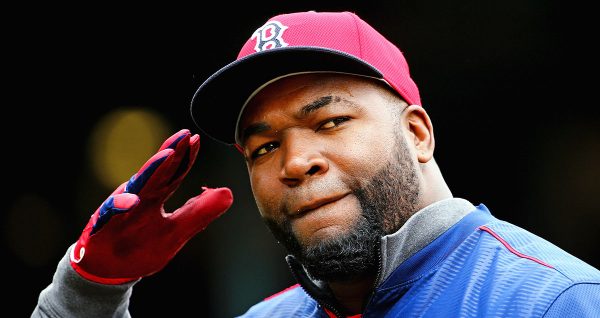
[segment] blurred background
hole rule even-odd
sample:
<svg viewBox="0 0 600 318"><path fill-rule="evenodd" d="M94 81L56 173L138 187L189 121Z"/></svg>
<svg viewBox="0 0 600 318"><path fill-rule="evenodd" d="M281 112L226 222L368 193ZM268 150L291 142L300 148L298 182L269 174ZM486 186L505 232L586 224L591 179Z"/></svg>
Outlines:
<svg viewBox="0 0 600 318"><path fill-rule="evenodd" d="M265 1L249 4L211 3L212 9L200 7L165 8L163 4L126 10L122 7L23 8L5 36L5 85L3 114L5 197L0 216L2 229L1 255L11 303L27 315L35 307L39 292L49 284L57 264L70 244L76 241L91 214L118 184L128 179L155 152L165 138L184 127L198 133L189 115L189 103L196 88L210 75L236 58L237 52L253 31L275 14L306 10L355 12L400 47L405 54L427 110L433 121L436 143L435 157L454 195L488 207L494 215L536 233L592 265L600 269L600 113L597 106L596 58L590 44L596 37L586 9L553 1L467 1L454 2L438 1L309 1L297 2ZM273 239L259 217L248 182L245 164L238 152L203 136L196 166L166 207L175 208L199 192L201 186L230 186L236 198L231 209L201 233L193 238L163 271L136 284L129 309L135 318L152 315L226 317L238 315L260 300L294 283L284 260L285 252Z"/></svg>

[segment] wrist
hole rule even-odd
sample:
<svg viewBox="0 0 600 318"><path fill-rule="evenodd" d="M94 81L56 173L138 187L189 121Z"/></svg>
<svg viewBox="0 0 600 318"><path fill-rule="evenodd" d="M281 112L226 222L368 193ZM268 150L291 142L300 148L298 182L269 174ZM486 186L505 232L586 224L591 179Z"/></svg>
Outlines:
<svg viewBox="0 0 600 318"><path fill-rule="evenodd" d="M117 285L124 284L137 281L141 279L141 277L131 278L103 277L90 273L81 267L79 263L84 255L80 255L76 258L74 254L77 246L75 243L69 250L68 255L70 260L70 264L73 270L83 278L92 282L101 284L106 285ZM84 250L83 246L80 251Z"/></svg>

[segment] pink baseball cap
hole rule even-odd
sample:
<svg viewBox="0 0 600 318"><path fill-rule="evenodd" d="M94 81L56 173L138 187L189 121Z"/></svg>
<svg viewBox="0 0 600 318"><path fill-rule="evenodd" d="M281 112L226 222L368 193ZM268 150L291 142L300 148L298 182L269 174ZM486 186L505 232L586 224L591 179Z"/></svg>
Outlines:
<svg viewBox="0 0 600 318"><path fill-rule="evenodd" d="M277 15L271 18L262 26L256 30L241 49L236 60L220 69L206 80L197 90L192 99L190 110L195 124L206 134L216 140L230 145L236 143L236 131L239 120L246 104L262 87L277 79L294 74L316 72L332 72L366 76L383 80L401 96L409 104L421 105L418 88L410 76L408 65L401 51L393 44L366 22L352 12L321 12L309 11Z"/></svg>

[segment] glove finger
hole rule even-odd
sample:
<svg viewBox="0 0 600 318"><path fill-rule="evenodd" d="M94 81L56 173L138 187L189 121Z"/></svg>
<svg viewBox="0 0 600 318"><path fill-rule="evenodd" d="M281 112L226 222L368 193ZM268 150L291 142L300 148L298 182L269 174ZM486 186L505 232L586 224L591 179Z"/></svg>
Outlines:
<svg viewBox="0 0 600 318"><path fill-rule="evenodd" d="M124 193L127 185L128 183L128 181L127 181L125 182L124 182L111 193L111 196L118 194Z"/></svg>
<svg viewBox="0 0 600 318"><path fill-rule="evenodd" d="M172 192L176 186L171 183L175 174L183 160L184 157L189 156L190 147L189 143L190 135L188 134L183 136L181 140L177 143L172 155L161 164L152 175L148 181L146 187L148 191L155 190L159 190L163 191L164 188L168 188L168 192Z"/></svg>
<svg viewBox="0 0 600 318"><path fill-rule="evenodd" d="M183 158L176 171L171 179L170 183L180 182L190 170L194 163L196 159L199 149L200 145L199 140L200 142L200 135L196 134L191 136L189 142L189 147L186 154Z"/></svg>
<svg viewBox="0 0 600 318"><path fill-rule="evenodd" d="M147 183L156 170L167 160L167 158L171 157L175 150L167 148L158 152L153 156L139 169L137 173L133 175L127 184L125 188L125 192L135 194L139 194L142 189Z"/></svg>
<svg viewBox="0 0 600 318"><path fill-rule="evenodd" d="M161 176L162 172L157 171L159 166L164 167L173 165L173 160L177 158L172 158L166 162L166 156L158 155L162 153L168 154L172 157L176 155L178 149L185 147L188 142L186 142L190 135L189 129L183 129L178 132L167 139L162 145L159 152L142 167L137 174L132 177L126 189L127 192L139 194L152 176L154 176L154 181L153 182L155 186L161 186L164 182L160 182L165 178ZM175 154L171 155L174 152Z"/></svg>
<svg viewBox="0 0 600 318"><path fill-rule="evenodd" d="M172 149L176 149L175 148L185 135L189 135L191 134L189 130L187 129L181 129L181 130L174 134L164 141L159 150L163 150L168 148Z"/></svg>
<svg viewBox="0 0 600 318"><path fill-rule="evenodd" d="M98 217L92 228L90 235L94 234L102 228L114 215L127 212L137 205L139 203L139 199L137 195L128 193L116 194L118 195L111 196L102 204L98 211Z"/></svg>
<svg viewBox="0 0 600 318"><path fill-rule="evenodd" d="M169 218L177 225L178 231L192 235L204 229L209 224L229 209L233 202L233 196L231 190L225 187L221 188L211 188L203 187L203 192L199 195L190 199L181 207L170 214Z"/></svg>

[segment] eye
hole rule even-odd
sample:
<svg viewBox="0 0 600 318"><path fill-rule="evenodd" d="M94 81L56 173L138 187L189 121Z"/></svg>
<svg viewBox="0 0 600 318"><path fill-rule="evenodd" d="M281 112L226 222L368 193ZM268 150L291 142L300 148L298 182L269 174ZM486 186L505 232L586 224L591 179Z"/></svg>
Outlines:
<svg viewBox="0 0 600 318"><path fill-rule="evenodd" d="M338 117L326 120L319 126L318 130L322 130L323 129L325 130L334 128L347 121L351 119L350 118L346 116L342 116L344 117Z"/></svg>
<svg viewBox="0 0 600 318"><path fill-rule="evenodd" d="M276 142L269 142L260 146L254 151L252 152L251 157L253 159L257 158L266 154L272 151L277 148L279 144Z"/></svg>

